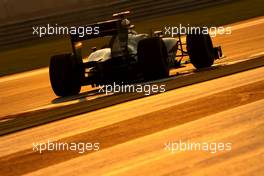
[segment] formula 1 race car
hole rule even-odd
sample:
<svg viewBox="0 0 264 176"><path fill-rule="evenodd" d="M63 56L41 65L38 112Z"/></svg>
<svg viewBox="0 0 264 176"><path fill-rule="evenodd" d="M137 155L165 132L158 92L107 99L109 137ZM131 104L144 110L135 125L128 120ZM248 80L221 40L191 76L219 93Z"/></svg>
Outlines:
<svg viewBox="0 0 264 176"><path fill-rule="evenodd" d="M87 35L81 37L76 34L71 35L72 53L51 56L49 68L50 80L53 91L58 96L66 96L78 94L82 85L91 85L93 86L117 83L127 83L129 84L137 82L148 81L169 77L169 69L180 66L181 60L184 56L189 56L191 63L198 69L212 66L215 60L222 56L221 46L213 47L212 41L209 34L187 34L186 39L186 44L182 42L180 33L177 38L162 37L162 31L157 31L150 35L146 34L138 34L133 30L133 26L125 16L129 14L129 10L125 12L119 13L112 15L115 19L88 25L93 28L98 26L99 33ZM83 62L82 49L82 41L91 39L100 38L106 36L110 36L110 40L108 44L100 49L93 47L87 62ZM188 45L185 47L188 51L185 51L183 45Z"/></svg>

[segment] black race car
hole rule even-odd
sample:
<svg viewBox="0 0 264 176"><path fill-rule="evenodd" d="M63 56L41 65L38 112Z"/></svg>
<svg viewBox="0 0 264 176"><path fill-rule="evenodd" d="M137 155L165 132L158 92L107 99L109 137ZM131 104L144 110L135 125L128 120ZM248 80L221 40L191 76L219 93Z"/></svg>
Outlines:
<svg viewBox="0 0 264 176"><path fill-rule="evenodd" d="M148 81L168 77L170 68L180 67L181 59L185 56L189 56L191 63L197 68L209 67L214 64L214 60L222 56L221 46L213 47L212 41L209 34L187 34L186 44L182 42L180 33L176 38L162 36L162 31L157 31L150 35L146 34L138 34L134 31L134 27L126 17L129 12L118 13L113 15L114 19L89 25L92 28L98 27L99 33L87 35L81 37L77 34L71 35L72 53L63 54L52 56L50 60L49 71L52 88L54 92L57 96L66 96L78 94L82 85L103 85L117 83L132 83L140 81ZM100 49L92 48L92 52L88 57L88 61L84 63L82 55L82 41L97 38L104 37L108 36L111 38L108 44ZM182 48L188 48L186 51ZM187 47L182 46L187 44Z"/></svg>

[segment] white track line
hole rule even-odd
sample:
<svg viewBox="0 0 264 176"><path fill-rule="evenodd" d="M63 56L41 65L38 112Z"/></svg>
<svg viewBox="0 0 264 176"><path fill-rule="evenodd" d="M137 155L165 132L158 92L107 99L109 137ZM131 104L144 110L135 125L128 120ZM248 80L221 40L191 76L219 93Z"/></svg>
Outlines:
<svg viewBox="0 0 264 176"><path fill-rule="evenodd" d="M48 67L44 67L46 68L42 68L29 71L24 72L11 75L4 76L0 78L0 83L7 82L5 81L10 81L18 79L20 79L28 77L35 76L41 74L48 73Z"/></svg>
<svg viewBox="0 0 264 176"><path fill-rule="evenodd" d="M231 25L233 24L229 25L231 26L232 27L232 31L237 30L244 28L251 27L256 25L263 24L264 22L264 17L260 18L250 21L242 23L236 24ZM228 25L226 25L224 26L230 26Z"/></svg>

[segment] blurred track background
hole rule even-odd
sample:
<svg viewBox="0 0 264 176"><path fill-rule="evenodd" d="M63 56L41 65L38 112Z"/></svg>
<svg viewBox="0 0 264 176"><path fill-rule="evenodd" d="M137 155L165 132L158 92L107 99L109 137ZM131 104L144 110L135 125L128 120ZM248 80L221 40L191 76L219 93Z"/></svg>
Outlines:
<svg viewBox="0 0 264 176"><path fill-rule="evenodd" d="M52 36L40 38L32 34L33 31L32 26L41 26L49 24L68 25L85 25L102 20L111 19L112 13L126 10L130 10L132 13L130 17L136 26L136 30L140 33L150 33L151 30L162 30L166 25L177 26L180 24L186 25L188 24L193 25L218 26L233 23L242 20L264 15L264 8L262 0L222 0L218 1L206 0L201 0L197 1L191 0L164 0L160 1L150 0L138 0L140 1L124 0L117 1L109 0L105 0L100 3L96 3L90 0L82 1L72 1L67 3L57 0L52 0L45 2L34 1L28 4L23 1L11 0L13 1L1 1L3 12L7 11L10 16L4 15L2 17L0 31L0 76L34 69L48 66L50 56L59 53L71 52L71 47L67 36ZM91 42L88 46L92 47L95 43ZM33 9L41 9L45 9L34 12ZM32 10L17 10L23 8ZM46 7L46 14L44 13Z"/></svg>

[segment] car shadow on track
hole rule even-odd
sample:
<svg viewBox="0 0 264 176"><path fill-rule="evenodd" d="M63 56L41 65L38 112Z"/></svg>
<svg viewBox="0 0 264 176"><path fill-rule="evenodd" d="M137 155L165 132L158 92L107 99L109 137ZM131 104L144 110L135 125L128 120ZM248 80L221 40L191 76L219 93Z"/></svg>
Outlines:
<svg viewBox="0 0 264 176"><path fill-rule="evenodd" d="M105 95L105 93L104 92L100 92L99 89L94 89L96 90L91 90L79 93L78 95L68 96L64 97L60 97L56 98L51 101L52 104L56 104L63 103L71 101L78 100L81 102L82 101L86 101L90 99L95 99L97 97L101 97Z"/></svg>

